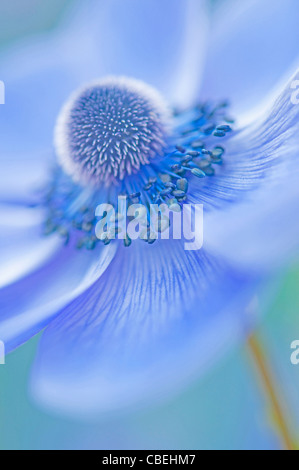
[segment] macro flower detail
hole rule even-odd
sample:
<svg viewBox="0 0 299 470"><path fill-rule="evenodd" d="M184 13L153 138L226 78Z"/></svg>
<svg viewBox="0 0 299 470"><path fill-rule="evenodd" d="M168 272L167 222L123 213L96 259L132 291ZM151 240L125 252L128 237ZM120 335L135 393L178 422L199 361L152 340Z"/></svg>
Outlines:
<svg viewBox="0 0 299 470"><path fill-rule="evenodd" d="M56 133L56 148L62 165L70 175L80 182L91 183L98 187L123 180L125 176L137 171L141 166L149 163L151 159L161 154L165 144L167 120L167 109L158 93L141 82L125 79L112 78L87 87L69 102L63 110L58 121Z"/></svg>
<svg viewBox="0 0 299 470"><path fill-rule="evenodd" d="M0 282L0 336L9 352L43 331L31 378L31 394L42 404L65 413L87 416L151 401L178 390L204 370L230 345L247 334L255 320L246 308L269 274L295 251L299 232L298 222L295 218L298 170L297 160L299 108L291 103L292 89L288 80L273 93L269 102L243 121L236 111L246 100L246 89L235 107L222 100L240 96L242 84L241 67L233 73L230 64L230 47L238 45L234 37L224 55L229 63L219 66L218 53L234 30L227 17L224 39L208 34L216 43L207 48L204 35L209 23L204 0L131 0L134 8L128 7L128 0L83 3L76 16L40 46L32 45L30 67L19 70L13 57L4 67L13 97L0 118L5 134L0 144L2 154L0 200L3 228L2 232ZM151 241L146 220L144 240L113 241L106 235L100 239L94 235L97 223L96 208L101 203L115 207L120 196L125 196L128 206L142 204L148 209L151 204L164 204L172 211L181 211L188 203L204 205L204 248L187 252L181 239ZM214 90L219 76L230 76L226 92ZM256 91L262 85L252 65ZM202 67L205 54L208 58L207 73ZM214 32L221 31L222 18L215 27ZM293 66L288 78L298 76ZM27 51L21 51L22 64ZM287 66L296 58L294 52ZM105 44L112 45L108 53ZM18 130L18 139L12 138Z"/></svg>
<svg viewBox="0 0 299 470"><path fill-rule="evenodd" d="M226 137L232 130L228 123L232 119L227 117L227 103L213 104L200 104L184 111L171 111L157 91L142 82L130 79L113 77L95 82L75 93L63 108L58 119L55 132L55 148L62 170L56 167L53 177L53 182L46 194L44 204L48 211L44 234L48 235L56 232L68 242L73 231L81 232L84 236L79 238L77 246L93 249L99 241L95 235L96 219L96 208L98 204L111 202L115 206L120 195L127 197L126 209L135 204L143 204L150 216L150 204L166 204L171 211L179 212L184 202L188 200L189 181L213 176L215 172L214 165L221 165L225 149L216 142L219 138ZM150 239L150 222L149 217L143 238L152 244L156 239ZM101 240L107 245L112 239L104 232ZM125 246L131 246L131 240L127 234L124 239ZM170 222L169 218L160 229L167 228Z"/></svg>

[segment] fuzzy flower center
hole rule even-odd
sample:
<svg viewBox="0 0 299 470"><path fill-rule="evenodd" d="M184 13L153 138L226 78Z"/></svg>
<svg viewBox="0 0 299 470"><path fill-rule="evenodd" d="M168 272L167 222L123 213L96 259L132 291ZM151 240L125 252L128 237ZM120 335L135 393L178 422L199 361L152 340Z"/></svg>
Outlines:
<svg viewBox="0 0 299 470"><path fill-rule="evenodd" d="M143 165L149 164L152 159L163 155L167 136L168 109L159 94L149 86L142 82L125 78L109 78L86 87L75 93L65 105L58 119L55 134L55 145L59 161L64 170L77 182L86 185L91 185L98 188L120 182L128 175L138 172Z"/></svg>
<svg viewBox="0 0 299 470"><path fill-rule="evenodd" d="M108 78L91 84L74 93L61 111L55 130L55 146L60 165L55 166L50 180L41 195L41 205L47 210L43 232L45 236L55 233L64 238L66 243L73 238L78 248L94 249L100 243L109 244L113 238L113 233L122 234L126 229L118 206L120 198L129 221L134 206L140 205L145 209L143 222L144 240L151 244L157 239L151 236L151 205L162 207L170 212L181 212L185 203L205 201L199 197L201 187L205 189L208 183L205 179L220 173L225 150L218 140L228 141L233 121L228 115L228 102L195 103L191 108L169 110L160 95L149 86L139 81L125 78ZM109 229L100 239L95 231L98 224L98 205L108 205L114 214L110 221L114 226L110 237ZM164 214L156 229L158 238L171 223ZM130 246L132 241L127 233L126 238L121 238L126 246Z"/></svg>

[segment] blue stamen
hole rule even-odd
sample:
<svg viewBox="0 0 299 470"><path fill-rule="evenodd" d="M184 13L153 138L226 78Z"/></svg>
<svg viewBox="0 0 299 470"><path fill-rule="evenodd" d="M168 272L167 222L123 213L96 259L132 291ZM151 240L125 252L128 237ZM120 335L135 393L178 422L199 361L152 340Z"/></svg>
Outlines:
<svg viewBox="0 0 299 470"><path fill-rule="evenodd" d="M214 164L221 164L225 149L216 144L214 137L224 137L232 130L230 125L222 124L228 120L225 102L218 106L198 105L188 110L170 115L158 94L144 84L126 79L109 79L85 88L74 96L61 113L56 131L57 152L62 169L55 169L51 186L48 190L43 203L48 209L48 214L44 229L45 236L57 232L67 244L73 234L76 238L78 248L94 249L98 243L110 244L111 240L107 235L100 242L94 235L96 223L95 210L100 203L108 203L116 208L118 196L127 196L127 206L140 203L146 206L148 215L148 226L144 228L149 232L150 204L166 203L170 210L177 212L188 198L189 183L192 178L204 178L215 174ZM133 241L127 236L123 243L129 247ZM166 224L165 220L159 228L160 232ZM148 237L147 241L151 244L155 241ZM166 133L171 128L171 135Z"/></svg>

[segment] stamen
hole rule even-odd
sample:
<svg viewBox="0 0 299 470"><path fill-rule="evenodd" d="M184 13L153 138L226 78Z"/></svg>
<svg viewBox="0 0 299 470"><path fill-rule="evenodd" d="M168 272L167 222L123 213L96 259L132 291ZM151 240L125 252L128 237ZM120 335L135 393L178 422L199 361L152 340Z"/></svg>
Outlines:
<svg viewBox="0 0 299 470"><path fill-rule="evenodd" d="M121 79L109 79L85 88L74 96L66 106L60 116L56 131L56 146L62 169L55 169L52 183L45 196L43 204L48 208L48 215L44 229L45 236L57 232L67 244L74 233L78 248L94 249L98 243L110 244L111 240L109 231L99 241L95 234L95 228L98 221L95 214L97 205L106 203L115 208L115 233L121 230L121 222L117 214L117 202L119 196L126 196L127 209L133 204L141 204L146 207L148 220L144 228L145 241L151 244L156 241L150 237L150 204L166 204L171 212L179 212L187 200L190 189L190 181L197 179L199 185L201 179L214 176L216 165L221 165L225 149L217 144L220 137L226 137L232 130L228 123L226 102L216 106L207 103L182 111L170 113L157 93L149 87L133 80ZM159 234L168 228L166 219L162 217L159 223ZM127 248L133 243L127 233L123 243ZM171 127L172 133L166 135Z"/></svg>

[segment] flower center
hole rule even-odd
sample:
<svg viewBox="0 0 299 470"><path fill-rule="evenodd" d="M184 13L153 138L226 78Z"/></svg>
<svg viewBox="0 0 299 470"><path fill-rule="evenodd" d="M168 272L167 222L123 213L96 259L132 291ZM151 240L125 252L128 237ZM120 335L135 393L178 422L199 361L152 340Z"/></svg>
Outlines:
<svg viewBox="0 0 299 470"><path fill-rule="evenodd" d="M68 243L71 238L75 240L78 248L94 249L100 241L109 244L113 238L108 230L100 240L96 234L98 205L105 204L116 211L110 222L116 225L113 232L122 233L126 228L117 211L119 198L124 199L128 215L136 205L143 205L145 217L142 224L145 234L144 240L151 244L157 239L151 237L151 205L163 207L172 212L180 212L184 204L195 200L200 202L200 188L209 183L204 183L205 177L212 177L216 173L220 174L225 148L219 145L219 138L226 142L232 129L230 125L233 121L227 114L228 103L198 103L187 109L169 111L159 94L150 87L139 81L123 78L109 78L92 84L75 93L65 105L59 116L55 132L55 144L60 166L55 167L50 181L41 194L41 205L46 208L47 215L44 226L44 235L57 233ZM157 228L158 236L171 221L163 219ZM130 246L132 240L127 236L124 240L125 246Z"/></svg>
<svg viewBox="0 0 299 470"><path fill-rule="evenodd" d="M77 182L84 185L91 185L98 188L120 182L127 176L137 172L144 165L149 164L152 159L163 155L167 136L168 120L169 115L167 107L158 93L154 89L140 81L124 78L109 78L94 83L75 93L65 105L59 116L55 132L55 146L59 161L64 170Z"/></svg>

